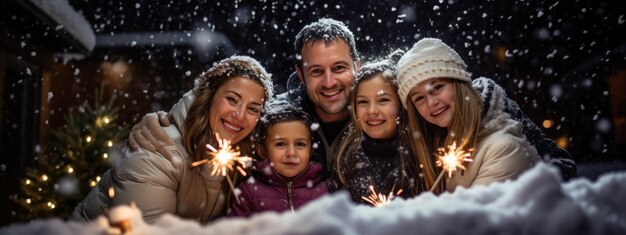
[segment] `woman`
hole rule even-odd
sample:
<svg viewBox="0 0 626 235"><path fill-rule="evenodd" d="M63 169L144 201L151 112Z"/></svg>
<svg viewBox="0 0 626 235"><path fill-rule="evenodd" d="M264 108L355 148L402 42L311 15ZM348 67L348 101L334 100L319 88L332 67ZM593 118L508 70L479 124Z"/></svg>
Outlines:
<svg viewBox="0 0 626 235"><path fill-rule="evenodd" d="M466 70L466 65L459 55L451 48L438 39L428 38L419 41L398 61L398 74L399 94L403 105L407 110L410 128L414 136L411 146L414 150L419 162L423 167L425 186L431 189L441 169L434 167L438 148L446 149L454 143L463 150L471 153L473 162L466 164L466 169L457 171L442 184L435 187L434 192L439 193L445 190L452 192L458 186L469 187L480 184L485 185L492 182L515 178L539 159L536 149L525 140L521 124L513 120L508 113L504 112L506 95L501 87L496 86L489 104L484 106L488 109L483 111L483 100L476 90L472 87L470 75Z"/></svg>
<svg viewBox="0 0 626 235"><path fill-rule="evenodd" d="M206 164L192 167L191 163L207 158L205 145L218 146L215 134L219 134L220 138L229 139L234 146L239 148L242 155L252 156L252 144L250 134L257 124L265 102L273 95L271 77L257 61L247 56L233 56L219 62L206 72L200 75L193 90L186 93L169 113L175 124L162 128L176 145L170 146L158 146L173 151L178 151L182 156L168 159L157 153L141 149L132 152L126 147L118 153L121 157L101 178L98 184L76 208L70 218L74 220L88 221L106 212L109 207L134 202L143 213L144 219L149 223L154 222L165 213L175 214L184 218L192 218L204 223L224 213L230 193L224 185L224 176L212 176L210 166ZM109 187L114 189L114 197L108 198Z"/></svg>
<svg viewBox="0 0 626 235"><path fill-rule="evenodd" d="M404 51L397 51L392 54L390 59L368 64L363 66L353 85L349 102L351 117L349 128L335 154L336 165L329 181L330 190L346 189L350 193L354 201L363 203L367 202L366 198L372 193L370 187L374 188L377 192L385 194L401 192L399 196L406 197L414 196L420 191L418 187L419 176L415 162L410 151L410 135L406 126L406 116L402 108L397 93L397 88L392 71L396 62Z"/></svg>

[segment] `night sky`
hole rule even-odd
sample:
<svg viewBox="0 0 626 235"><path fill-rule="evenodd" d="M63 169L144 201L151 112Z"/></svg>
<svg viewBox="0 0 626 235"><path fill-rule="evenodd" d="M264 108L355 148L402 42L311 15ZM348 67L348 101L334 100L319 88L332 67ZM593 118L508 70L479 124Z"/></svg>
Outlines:
<svg viewBox="0 0 626 235"><path fill-rule="evenodd" d="M273 75L280 91L285 80L293 71L295 52L293 41L296 34L303 26L322 17L330 17L346 23L356 36L357 46L365 62L381 57L397 48L408 49L419 39L425 37L438 37L457 50L465 60L473 77L483 76L492 78L502 85L529 117L541 126L543 120L553 120L554 125L544 130L552 139L565 138L569 149L577 160L619 156L619 148L612 148L614 140L612 129L610 99L607 86L609 78L618 71L624 71L626 45L619 32L626 32L625 1L483 1L477 4L466 1L341 1L256 1L251 3L235 1L100 1L70 0L71 4L93 25L96 35L122 35L130 33L150 33L156 35L171 32L183 32L191 35L199 31L223 33L235 48L235 53L253 56L262 62ZM217 55L201 55L206 52L191 49L170 48L161 45L133 47L136 60L155 61L166 59L178 74L192 77L211 66L213 62L228 56L228 52L219 51ZM99 46L91 56L112 60L125 57L105 46ZM167 109L168 104L177 100L178 92L164 98L165 105L153 105L153 109ZM182 84L167 88L182 91L191 86L191 79L181 79ZM146 88L160 90L152 81L143 81ZM164 66L159 63L151 63L155 69Z"/></svg>

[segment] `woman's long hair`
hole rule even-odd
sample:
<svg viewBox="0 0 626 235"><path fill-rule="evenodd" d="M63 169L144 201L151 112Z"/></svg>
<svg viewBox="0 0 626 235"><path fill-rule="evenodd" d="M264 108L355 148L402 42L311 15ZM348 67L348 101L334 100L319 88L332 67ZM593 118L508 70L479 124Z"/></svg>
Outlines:
<svg viewBox="0 0 626 235"><path fill-rule="evenodd" d="M230 79L236 77L243 77L254 81L263 87L265 91L264 101L267 101L273 94L271 77L257 61L247 56L233 56L221 61L206 72L200 75L196 82L194 93L195 98L189 108L182 128L183 144L190 157L191 161L195 162L206 158L204 145L209 144L213 146L217 146L217 141L215 136L209 125L209 114L211 110L211 104L217 90ZM252 156L253 148L253 143L249 134L238 143L232 144L244 155Z"/></svg>
<svg viewBox="0 0 626 235"><path fill-rule="evenodd" d="M480 96L470 83L454 79L448 79L453 87L456 100L452 119L448 128L442 128L427 121L421 116L412 103L407 104L408 122L412 137L411 146L417 157L423 176L424 185L428 190L432 187L437 177L441 170L435 167L436 154L437 149L449 146L454 142L463 149L467 151L475 146L479 139L478 135L481 127L483 102ZM446 183L442 183L434 189L434 193L440 193L444 191Z"/></svg>

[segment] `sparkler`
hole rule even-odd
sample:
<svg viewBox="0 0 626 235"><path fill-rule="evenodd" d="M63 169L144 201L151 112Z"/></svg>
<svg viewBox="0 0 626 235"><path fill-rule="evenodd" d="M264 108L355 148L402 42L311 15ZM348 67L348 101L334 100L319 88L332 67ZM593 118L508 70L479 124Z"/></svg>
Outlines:
<svg viewBox="0 0 626 235"><path fill-rule="evenodd" d="M237 170L243 175L247 175L244 169L247 165L247 162L252 161L252 158L245 156L240 156L240 152L233 149L231 145L231 141L227 139L221 139L218 133L215 134L219 145L219 150L207 143L206 148L210 150L209 158L199 161L193 162L191 166L194 167L204 164L209 164L211 167L211 175L218 176L224 176L229 184L230 188L238 203L240 202L237 196L234 192L234 185L227 172Z"/></svg>
<svg viewBox="0 0 626 235"><path fill-rule="evenodd" d="M132 224L132 219L134 214L139 213L136 204L131 201L130 206L122 205L117 206L112 208L108 213L108 217L109 223L112 227L113 230L109 230L106 234L132 234L133 227Z"/></svg>
<svg viewBox="0 0 626 235"><path fill-rule="evenodd" d="M380 207L384 205L388 204L394 199L393 188L392 191L387 195L385 195L381 193L376 193L374 186L370 185L369 188L372 193L372 194L367 197L363 196L362 195L362 199L368 202L374 206L375 207ZM394 195L399 195L403 190L401 189Z"/></svg>
<svg viewBox="0 0 626 235"><path fill-rule="evenodd" d="M474 151L471 149L467 152L463 150L461 146L457 148L455 140L448 148L448 152L443 148L438 148L439 156L435 164L443 169L434 183L430 190L432 192L436 187L439 182L443 176L446 171L449 177L451 177L453 172L457 171L459 168L465 170L464 162L472 162L471 155L469 152Z"/></svg>
<svg viewBox="0 0 626 235"><path fill-rule="evenodd" d="M111 210L105 209L107 216L108 222L105 227L111 226L110 230L107 231L107 234L131 234L132 230L132 223L131 219L133 215L133 211L137 211L138 210L135 202L131 200L130 207L125 205L121 205L111 208ZM108 187L108 195L111 200L115 197L115 192L114 187Z"/></svg>

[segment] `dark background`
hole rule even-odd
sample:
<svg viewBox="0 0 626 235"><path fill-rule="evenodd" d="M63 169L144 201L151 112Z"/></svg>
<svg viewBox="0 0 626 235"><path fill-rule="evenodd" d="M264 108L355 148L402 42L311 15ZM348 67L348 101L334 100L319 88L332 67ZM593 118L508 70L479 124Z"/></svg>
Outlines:
<svg viewBox="0 0 626 235"><path fill-rule="evenodd" d="M221 32L227 37L235 48L235 53L253 56L263 63L283 90L282 83L293 70L295 51L292 40L303 26L322 17L331 17L346 23L356 36L358 49L366 61L380 57L397 48L408 49L419 39L425 37L439 37L462 55L474 77L483 76L495 79L509 94L535 122L541 125L544 120L554 120L553 126L544 130L553 138L565 137L568 149L576 159L583 161L606 157L621 158L621 153L614 144L625 142L623 132L617 137L614 115L624 117L624 102L613 114L617 95L610 92L611 76L616 77L616 93L624 87L625 56L626 42L621 34L626 32L625 1L483 1L479 2L438 0L434 1L261 1L250 2L230 1L101 1L71 0L71 4L92 24L97 35L122 35L129 32L149 32L154 33L180 31L191 34L203 30ZM151 46L124 48L123 54L115 47L99 46L88 59L99 64L103 58L109 61L133 59L134 64L142 64L138 72L143 77L131 80L148 91L144 96L131 89L125 89L132 95L129 100L144 98L153 102L151 111L162 109L167 110L192 83L193 77L229 54L220 50L216 55L204 56L192 47L186 48ZM137 111L141 116L145 111Z"/></svg>
<svg viewBox="0 0 626 235"><path fill-rule="evenodd" d="M213 63L233 54L249 55L259 60L275 78L277 91L284 91L283 83L293 71L296 52L293 45L294 37L303 26L323 17L330 17L345 23L357 37L357 48L365 62L381 57L397 48L408 49L422 37L438 37L457 51L464 59L474 77L485 76L495 80L506 89L509 96L520 104L524 112L560 145L569 151L579 165L579 175L593 179L603 172L626 169L626 92L626 41L623 36L626 31L626 3L622 0L598 1L467 1L441 0L419 1L215 1L147 1L69 0L70 4L91 24L97 37L96 48L79 59L62 60L73 54L64 49L40 70L29 75L47 77L45 88L54 95L44 112L31 114L43 120L21 130L34 134L35 143L25 146L44 150L51 131L63 124L63 116L86 100L93 99L95 89L104 84L105 95L118 94L117 104L122 108L120 125L133 125L147 112L167 110L192 86L195 76L211 67ZM8 3L4 10L3 25L18 28L21 33L36 39L55 30L35 23L14 4ZM31 154L9 154L2 158L0 174L21 178L24 168L33 162ZM11 88L23 83L4 79L3 97L43 96L35 79L29 94L16 94ZM10 196L17 190L12 177L1 180L8 185L2 196ZM3 141L11 138L10 128L2 128ZM3 103L4 120L14 112ZM2 144L2 155L12 148L12 144ZM15 162L18 157L21 167L13 167L6 162ZM40 39L40 44L47 44L46 39Z"/></svg>

